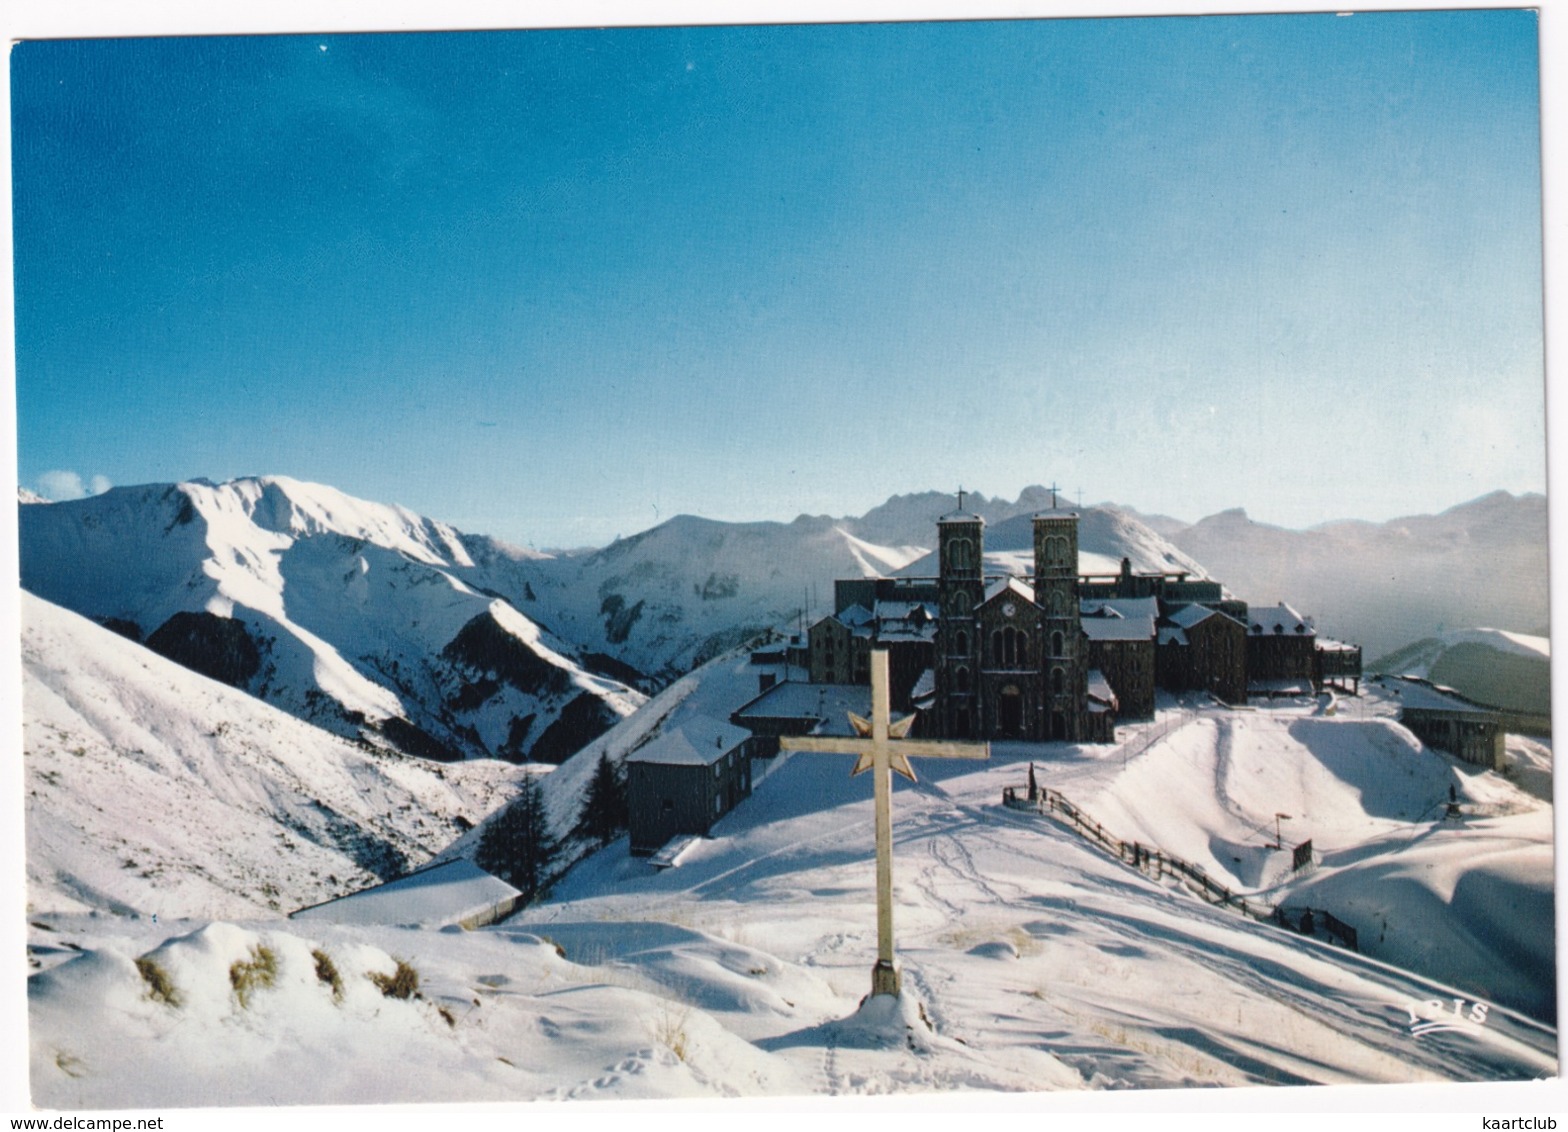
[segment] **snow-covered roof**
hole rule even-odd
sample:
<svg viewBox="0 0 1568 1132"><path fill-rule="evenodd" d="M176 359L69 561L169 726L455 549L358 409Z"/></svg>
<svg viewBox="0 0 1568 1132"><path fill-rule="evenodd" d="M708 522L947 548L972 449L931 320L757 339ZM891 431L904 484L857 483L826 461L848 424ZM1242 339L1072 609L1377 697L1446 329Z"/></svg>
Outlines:
<svg viewBox="0 0 1568 1132"><path fill-rule="evenodd" d="M1091 669L1087 674L1087 693L1089 698L1102 704L1114 705L1118 702L1115 694L1108 681L1099 669Z"/></svg>
<svg viewBox="0 0 1568 1132"><path fill-rule="evenodd" d="M736 719L792 719L822 722L817 734L846 735L851 733L846 717L848 711L867 718L871 710L871 689L865 685L837 684L820 684L789 681L776 685L735 712Z"/></svg>
<svg viewBox="0 0 1568 1132"><path fill-rule="evenodd" d="M881 641L929 641L934 639L938 623L936 606L924 602L887 600L877 602L875 608L876 637Z"/></svg>
<svg viewBox="0 0 1568 1132"><path fill-rule="evenodd" d="M1187 646L1189 642L1183 629L1177 626L1165 626L1158 629L1157 644L1162 646L1169 645L1176 645Z"/></svg>
<svg viewBox="0 0 1568 1132"><path fill-rule="evenodd" d="M1220 612L1209 607L1197 604L1189 604L1171 613L1168 619L1174 624L1184 629L1189 628Z"/></svg>
<svg viewBox="0 0 1568 1132"><path fill-rule="evenodd" d="M890 625L884 623L877 635L877 639L882 642L897 642L930 641L934 639L937 627L935 622L918 625L906 622L895 622Z"/></svg>
<svg viewBox="0 0 1568 1132"><path fill-rule="evenodd" d="M1158 616L1158 599L1151 597L1122 598L1084 599L1080 601L1080 611L1082 616L1096 616L1108 610L1115 615L1130 619L1139 618L1154 618Z"/></svg>
<svg viewBox="0 0 1568 1132"><path fill-rule="evenodd" d="M918 702L934 695L935 691L935 678L933 669L928 668L923 671L913 687L910 700Z"/></svg>
<svg viewBox="0 0 1568 1132"><path fill-rule="evenodd" d="M1312 619L1304 616L1285 603L1270 607L1249 607L1248 618L1249 633L1257 635L1269 635L1273 634L1307 636L1316 635Z"/></svg>
<svg viewBox="0 0 1568 1132"><path fill-rule="evenodd" d="M881 600L876 602L874 613L877 618L885 622L889 620L932 619L936 618L938 610L936 605L932 603L913 601Z"/></svg>
<svg viewBox="0 0 1568 1132"><path fill-rule="evenodd" d="M519 890L464 858L422 869L381 885L294 912L289 917L341 924L380 925L415 925L434 928L460 923L490 911L501 903L521 897Z"/></svg>
<svg viewBox="0 0 1568 1132"><path fill-rule="evenodd" d="M1495 714L1493 710L1469 700L1455 691L1419 678L1401 677L1385 677L1383 683L1398 695L1404 708L1490 715Z"/></svg>
<svg viewBox="0 0 1568 1132"><path fill-rule="evenodd" d="M1329 652L1343 652L1360 651L1360 646L1330 638L1319 637L1316 642L1316 646L1319 650Z"/></svg>
<svg viewBox="0 0 1568 1132"><path fill-rule="evenodd" d="M1084 633L1090 640L1109 641L1131 641L1152 639L1155 635L1155 626L1158 614L1158 603L1154 597L1142 598L1090 600L1080 602L1081 624Z"/></svg>
<svg viewBox="0 0 1568 1132"><path fill-rule="evenodd" d="M1084 618L1081 623L1084 635L1091 641L1140 641L1152 639L1154 635L1153 626L1139 621L1130 621L1119 618L1095 618Z"/></svg>
<svg viewBox="0 0 1568 1132"><path fill-rule="evenodd" d="M987 587L983 601L988 603L1004 593L1010 593L1014 596L1030 603L1035 603L1035 593L1033 588L1016 576L1009 576L992 581Z"/></svg>
<svg viewBox="0 0 1568 1132"><path fill-rule="evenodd" d="M984 520L978 515L961 509L957 509L939 517L938 524L963 522L984 524Z"/></svg>
<svg viewBox="0 0 1568 1132"><path fill-rule="evenodd" d="M663 732L626 757L626 762L666 765L705 766L712 764L740 745L749 737L746 730L704 714L694 714L686 717L676 726Z"/></svg>
<svg viewBox="0 0 1568 1132"><path fill-rule="evenodd" d="M863 627L871 622L874 616L871 610L867 609L864 605L854 604L840 611L834 615L841 624L851 628Z"/></svg>

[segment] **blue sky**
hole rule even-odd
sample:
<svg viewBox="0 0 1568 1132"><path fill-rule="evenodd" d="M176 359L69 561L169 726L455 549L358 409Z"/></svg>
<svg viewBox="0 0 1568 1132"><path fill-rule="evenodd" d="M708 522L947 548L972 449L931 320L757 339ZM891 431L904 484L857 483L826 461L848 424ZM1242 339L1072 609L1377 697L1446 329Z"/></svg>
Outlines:
<svg viewBox="0 0 1568 1132"><path fill-rule="evenodd" d="M58 494L139 482L276 473L309 479L538 547L603 542L684 511L728 520L859 513L896 492L964 487L1007 496L1034 482L1191 519L1234 505L1283 526L1434 511L1494 489L1545 490L1537 25L1533 12L1453 12L918 24L24 42L11 57L19 482Z"/></svg>

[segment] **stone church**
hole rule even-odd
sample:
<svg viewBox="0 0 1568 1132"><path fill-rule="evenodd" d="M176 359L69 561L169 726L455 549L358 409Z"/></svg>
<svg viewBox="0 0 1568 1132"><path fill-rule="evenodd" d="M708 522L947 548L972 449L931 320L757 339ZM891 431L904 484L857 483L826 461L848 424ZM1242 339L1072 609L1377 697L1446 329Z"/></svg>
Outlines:
<svg viewBox="0 0 1568 1132"><path fill-rule="evenodd" d="M1134 573L1125 558L1118 574L1079 574L1079 514L1056 505L1032 517L1033 571L1029 576L986 574L985 521L964 509L961 493L957 509L938 518L938 576L841 579L835 586L835 614L817 621L807 633L804 659L813 685L865 684L871 647L888 649L894 709L920 712L919 733L934 737L1111 742L1116 722L1153 718L1156 689L1208 692L1224 703L1244 704L1250 695L1311 694L1327 684L1359 685L1360 648L1319 638L1311 621L1285 604L1252 610L1214 581L1178 573Z"/></svg>
<svg viewBox="0 0 1568 1132"><path fill-rule="evenodd" d="M1030 582L1012 576L987 581L984 574L984 520L960 508L938 519L940 617L935 639L931 717L938 735L956 738L989 737L1042 740L1109 741L1114 723L1114 696L1099 670L1090 671L1078 590L1078 515L1057 509L1036 515L1033 524L1034 573Z"/></svg>

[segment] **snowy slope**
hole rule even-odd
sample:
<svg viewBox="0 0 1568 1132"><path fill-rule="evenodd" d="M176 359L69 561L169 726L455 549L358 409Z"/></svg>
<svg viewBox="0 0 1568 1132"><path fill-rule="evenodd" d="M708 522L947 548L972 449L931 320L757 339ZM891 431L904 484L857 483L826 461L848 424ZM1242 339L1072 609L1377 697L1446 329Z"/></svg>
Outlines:
<svg viewBox="0 0 1568 1132"><path fill-rule="evenodd" d="M20 548L23 586L37 594L116 628L162 653L347 738L369 737L406 751L445 759L496 755L557 761L642 702L642 694L579 663L575 647L554 637L496 593L456 530L403 509L360 501L328 487L270 476L217 485L204 482L115 489L90 499L21 509Z"/></svg>
<svg viewBox="0 0 1568 1132"><path fill-rule="evenodd" d="M1059 788L1119 837L1161 847L1203 868L1212 880L1238 892L1258 893L1269 904L1324 908L1357 927L1362 953L1409 968L1545 1019L1555 1018L1555 939L1553 929L1553 815L1549 789L1536 797L1504 778L1429 749L1390 716L1396 706L1374 701L1344 703L1338 716L1307 715L1304 708L1188 714L1167 737L1127 762L1070 780ZM1310 839L1317 863L1311 871L1292 875L1290 848ZM1444 816L1452 787L1461 813ZM1275 849L1276 814L1284 814L1278 825L1284 848Z"/></svg>
<svg viewBox="0 0 1568 1132"><path fill-rule="evenodd" d="M1164 838L1196 825L1230 838L1247 813L1163 815L1152 797L1186 766L1193 797L1210 790L1223 762L1248 812L1285 791L1327 839L1352 840L1371 821L1363 859L1400 862L1443 832L1420 808L1456 767L1411 745L1380 716L1202 712L1188 707L1128 733L1126 753L1114 747L995 745L989 765L921 760L921 783L895 787L895 921L907 998L899 1010L878 999L857 1013L875 946L869 776L850 777L847 756L794 755L758 779L754 794L672 869L657 873L618 842L586 859L546 900L505 925L472 933L254 922L231 927L53 915L32 929L31 1031L34 1099L51 1106L695 1097L1528 1079L1556 1072L1556 1030L1499 1003L1489 990L1415 973L1207 905L1167 878L1162 882L1117 862L1050 818L1001 807L1002 786L1022 786L1031 758L1042 781L1106 808L1117 793ZM744 659L727 659L674 689L649 714L723 710L747 679ZM1455 885L1527 880L1528 870L1502 855L1471 863L1462 845L1438 853ZM263 946L276 956L276 980L242 1004L230 988L232 965L255 962ZM1550 812L1489 774L1462 780L1467 806L1509 804ZM419 970L421 999L378 998L366 975L390 973L398 955ZM155 1001L132 959L145 955L167 975L182 1005ZM1371 908L1417 909L1401 892L1370 888L1371 907L1343 911L1368 935ZM317 950L330 957L345 986L340 999L318 974ZM1459 998L1465 1007L1449 1028L1429 1032L1423 1024ZM624 746L617 731L645 726L636 715L599 742ZM1530 837L1511 832L1514 854L1535 854ZM1317 877L1348 876L1326 853ZM1230 724L1230 753L1222 758L1217 720ZM1409 844L1402 851L1376 843L1394 833ZM1521 907L1526 932L1542 912ZM1339 727L1333 742L1311 733Z"/></svg>
<svg viewBox="0 0 1568 1132"><path fill-rule="evenodd" d="M164 916L253 916L286 911L365 886L424 860L459 835L458 817L476 822L511 791L520 768L492 761L440 765L350 743L231 688L200 676L72 613L24 592L22 641L28 912L38 914L90 909Z"/></svg>
<svg viewBox="0 0 1568 1132"><path fill-rule="evenodd" d="M1527 634L1544 634L1548 618L1547 511L1544 495L1496 492L1432 516L1412 516L1383 523L1337 522L1298 532L1255 522L1239 509L1214 515L1172 536L1172 542L1207 566L1241 598L1260 605L1285 600L1316 617L1319 631L1361 644L1369 659L1454 628L1487 625Z"/></svg>
<svg viewBox="0 0 1568 1132"><path fill-rule="evenodd" d="M1426 637L1367 664L1367 672L1420 676L1454 689L1478 702L1522 712L1549 715L1551 707L1550 642L1548 638L1485 628L1451 630L1434 637Z"/></svg>

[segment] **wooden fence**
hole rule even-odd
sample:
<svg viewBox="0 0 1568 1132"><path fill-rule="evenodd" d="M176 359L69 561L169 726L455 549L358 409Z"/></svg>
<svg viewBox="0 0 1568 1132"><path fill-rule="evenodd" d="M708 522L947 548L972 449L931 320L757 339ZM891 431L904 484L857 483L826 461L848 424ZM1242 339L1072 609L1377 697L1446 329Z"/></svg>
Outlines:
<svg viewBox="0 0 1568 1132"><path fill-rule="evenodd" d="M1052 788L1038 788L1032 801L1027 795L1020 797L1015 787L1005 787L1002 800L1008 808L1054 816L1122 862L1157 880L1169 875L1179 878L1187 887L1209 903L1234 909L1260 922L1270 922L1312 934L1318 923L1352 950L1357 950L1355 930L1323 910L1307 909L1289 911L1255 898L1250 899L1209 878L1201 866L1140 842L1123 840L1106 831L1100 823Z"/></svg>

